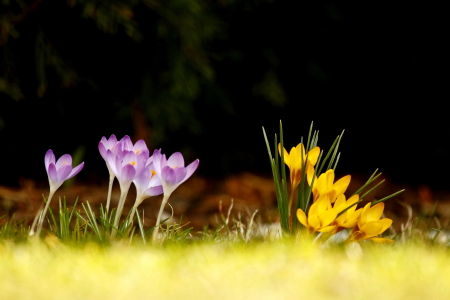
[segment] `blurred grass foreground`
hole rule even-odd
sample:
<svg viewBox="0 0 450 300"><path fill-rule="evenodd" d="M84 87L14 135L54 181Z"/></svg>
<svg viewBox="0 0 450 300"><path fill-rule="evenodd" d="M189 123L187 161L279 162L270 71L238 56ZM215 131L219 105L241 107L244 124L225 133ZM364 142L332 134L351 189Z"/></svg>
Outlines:
<svg viewBox="0 0 450 300"><path fill-rule="evenodd" d="M261 243L225 245L208 243L204 244L176 245L165 247L132 246L117 244L103 249L97 244L88 244L83 248L71 248L61 244L43 243L24 245L0 243L0 287L2 299L165 299L243 299L443 299L449 295L450 257L447 249L435 247L430 248L421 244L397 245L383 245L364 243L361 248L354 247L327 249L319 249L309 243L287 241L278 243Z"/></svg>

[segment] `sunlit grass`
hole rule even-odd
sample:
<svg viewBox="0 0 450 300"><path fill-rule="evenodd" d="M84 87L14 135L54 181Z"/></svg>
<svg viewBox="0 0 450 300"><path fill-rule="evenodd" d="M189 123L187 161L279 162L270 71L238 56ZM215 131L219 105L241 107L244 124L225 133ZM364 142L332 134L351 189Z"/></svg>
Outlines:
<svg viewBox="0 0 450 300"><path fill-rule="evenodd" d="M450 276L450 255L445 247L436 245L431 247L419 243L382 245L369 242L362 243L362 249L340 247L324 249L318 248L309 241L287 241L279 240L268 243L209 243L173 244L166 246L155 246L136 244L117 243L104 248L93 242L79 247L68 246L51 239L20 244L3 241L0 245L0 290L2 299L222 299L424 299L446 299L450 291L448 283Z"/></svg>

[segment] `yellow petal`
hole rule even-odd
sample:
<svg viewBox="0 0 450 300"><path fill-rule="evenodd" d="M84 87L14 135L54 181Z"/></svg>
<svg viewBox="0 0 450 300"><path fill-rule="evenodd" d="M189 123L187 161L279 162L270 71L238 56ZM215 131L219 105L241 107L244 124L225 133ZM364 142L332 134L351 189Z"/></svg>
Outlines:
<svg viewBox="0 0 450 300"><path fill-rule="evenodd" d="M343 194L339 196L334 204L334 206L333 207L340 211L341 211L346 208L347 204L345 194L344 196ZM342 210L341 208L342 205Z"/></svg>
<svg viewBox="0 0 450 300"><path fill-rule="evenodd" d="M391 239L383 238L374 237L369 239L371 240L378 243L385 244L391 243L395 241Z"/></svg>
<svg viewBox="0 0 450 300"><path fill-rule="evenodd" d="M385 218L378 221L382 224L383 228L382 226L382 231L380 232L383 232L388 229L391 225L393 221L392 220L388 218Z"/></svg>
<svg viewBox="0 0 450 300"><path fill-rule="evenodd" d="M319 229L316 231L323 232L329 232L336 228L336 226L332 225L331 226L327 226Z"/></svg>
<svg viewBox="0 0 450 300"><path fill-rule="evenodd" d="M284 152L284 160L285 164L289 166L290 168L290 158L288 153L285 148L283 148ZM279 142L278 146L278 150L281 158L281 145Z"/></svg>
<svg viewBox="0 0 450 300"><path fill-rule="evenodd" d="M367 216L368 213L370 208L371 202L370 202L366 204L362 210L359 222L358 221L359 227L363 226L366 222Z"/></svg>
<svg viewBox="0 0 450 300"><path fill-rule="evenodd" d="M298 209L296 214L298 219L300 223L307 227L308 227L307 219L306 214L302 211L304 210Z"/></svg>
<svg viewBox="0 0 450 300"><path fill-rule="evenodd" d="M384 208L384 202L377 204L370 208L367 214L366 218L366 222L371 222L380 220L380 218L383 212Z"/></svg>
<svg viewBox="0 0 450 300"><path fill-rule="evenodd" d="M310 207L308 215L318 215L318 208L320 203L316 202L314 203L310 206Z"/></svg>
<svg viewBox="0 0 450 300"><path fill-rule="evenodd" d="M318 147L316 147L312 149L308 152L308 162L312 164L314 167L317 162L318 158L320 154L320 148Z"/></svg>
<svg viewBox="0 0 450 300"><path fill-rule="evenodd" d="M341 227L348 228L352 228L356 225L357 221L356 219L352 220L348 220L340 225Z"/></svg>
<svg viewBox="0 0 450 300"><path fill-rule="evenodd" d="M312 214L308 215L308 222L309 228L313 229L313 231L317 231L320 227L320 222L317 216L315 215L310 215Z"/></svg>
<svg viewBox="0 0 450 300"><path fill-rule="evenodd" d="M318 216L321 224L321 227L327 226L333 222L336 218L337 215L335 211L333 210L328 210Z"/></svg>
<svg viewBox="0 0 450 300"><path fill-rule="evenodd" d="M383 225L382 223L378 221L373 221L375 222L369 222L362 226L360 229L367 237L367 238L370 237L375 236L381 233L382 231Z"/></svg>
<svg viewBox="0 0 450 300"><path fill-rule="evenodd" d="M311 186L312 180L314 176L314 168L311 164L307 164L307 177L308 185Z"/></svg>
<svg viewBox="0 0 450 300"><path fill-rule="evenodd" d="M353 205L353 204L359 201L359 194L358 196L357 194L353 196L348 199L346 205L348 207L352 205L354 206L350 207L348 210L348 211L350 214L354 212L356 209L357 205Z"/></svg>
<svg viewBox="0 0 450 300"><path fill-rule="evenodd" d="M328 192L332 189L335 176L334 170L333 169L329 169L325 174L326 180L326 191Z"/></svg>
<svg viewBox="0 0 450 300"><path fill-rule="evenodd" d="M332 195L330 195L332 202L334 202L337 197L338 197L345 192L348 187L349 184L352 176L348 175L343 177L334 183L332 189Z"/></svg>

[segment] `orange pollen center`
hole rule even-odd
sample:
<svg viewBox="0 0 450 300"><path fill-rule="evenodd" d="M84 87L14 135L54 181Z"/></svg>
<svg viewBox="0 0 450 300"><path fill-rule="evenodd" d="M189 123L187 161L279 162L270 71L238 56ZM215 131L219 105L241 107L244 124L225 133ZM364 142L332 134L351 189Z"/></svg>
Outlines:
<svg viewBox="0 0 450 300"><path fill-rule="evenodd" d="M173 169L177 168L179 166L174 166Z"/></svg>
<svg viewBox="0 0 450 300"><path fill-rule="evenodd" d="M133 161L134 162L130 162L130 164L134 165L133 166L137 163Z"/></svg>
<svg viewBox="0 0 450 300"><path fill-rule="evenodd" d="M62 164L67 164L67 162L63 162Z"/></svg>
<svg viewBox="0 0 450 300"><path fill-rule="evenodd" d="M157 174L155 170L150 170L152 175L152 177Z"/></svg>
<svg viewBox="0 0 450 300"><path fill-rule="evenodd" d="M136 150L136 154L140 153L140 150Z"/></svg>

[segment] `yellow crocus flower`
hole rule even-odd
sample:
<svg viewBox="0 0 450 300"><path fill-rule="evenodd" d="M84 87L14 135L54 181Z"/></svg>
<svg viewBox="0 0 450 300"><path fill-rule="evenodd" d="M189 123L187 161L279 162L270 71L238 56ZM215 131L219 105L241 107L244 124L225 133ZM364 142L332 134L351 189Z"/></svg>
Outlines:
<svg viewBox="0 0 450 300"><path fill-rule="evenodd" d="M308 212L308 217L302 209L297 209L297 217L300 223L307 227L310 232L329 232L335 229L336 225L331 224L336 218L337 214L336 210L332 208L329 197L325 195L312 204Z"/></svg>
<svg viewBox="0 0 450 300"><path fill-rule="evenodd" d="M334 182L335 174L333 169L330 169L324 173L322 173L319 177L314 180L313 189L312 188L313 194L313 198L316 202L320 197L327 194L330 198L331 203L334 203L338 197L342 195L346 190L349 185L351 179L351 175L347 175L339 179L338 181ZM308 176L308 181L312 181L312 176L310 179Z"/></svg>
<svg viewBox="0 0 450 300"><path fill-rule="evenodd" d="M337 226L337 232L344 228L353 228L357 223L361 215L362 209L355 210L357 206L356 204L359 200L359 195L355 195L350 197L347 201L345 195L341 194L338 198L334 204L333 207L338 214L343 211L347 208L351 207L348 209L334 220L333 224Z"/></svg>
<svg viewBox="0 0 450 300"><path fill-rule="evenodd" d="M384 203L382 202L371 207L371 203L366 204L366 205L362 210L361 215L356 225L350 234L350 235L346 241L346 243L355 242L367 239L371 240L378 243L390 243L394 240L390 239L375 237L380 234L389 228L392 224L392 220L387 218L380 219L382 215L384 208Z"/></svg>
<svg viewBox="0 0 450 300"><path fill-rule="evenodd" d="M299 184L301 180L302 168L305 159L306 161L306 170L308 177L312 177L314 173L314 167L317 162L320 152L320 148L316 147L312 149L306 154L304 146L301 142L295 147L293 147L289 154L284 148L284 160L285 164L289 166L290 172L290 177L292 189L295 189ZM281 144L279 144L278 150L281 156Z"/></svg>

